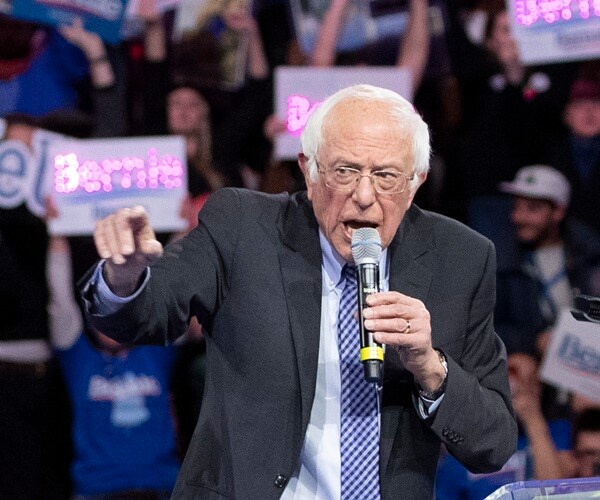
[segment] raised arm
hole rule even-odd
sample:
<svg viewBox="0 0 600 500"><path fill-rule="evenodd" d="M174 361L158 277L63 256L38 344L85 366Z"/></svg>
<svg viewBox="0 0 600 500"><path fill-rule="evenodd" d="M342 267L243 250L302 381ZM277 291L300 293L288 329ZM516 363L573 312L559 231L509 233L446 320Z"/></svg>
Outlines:
<svg viewBox="0 0 600 500"><path fill-rule="evenodd" d="M510 355L508 359L509 369L511 373L511 388L513 405L527 437L533 460L533 466L534 478L539 480L556 479L569 477L568 462L564 460L564 453L557 450L552 438L548 424L542 412L541 401L541 385L539 379L537 363L533 357L525 354L517 353Z"/></svg>
<svg viewBox="0 0 600 500"><path fill-rule="evenodd" d="M105 88L113 86L115 82L115 77L112 66L108 57L105 45L97 33L88 31L84 29L82 20L78 18L69 26L65 25L60 27L60 32L66 40L80 48L84 53L90 65L90 73L92 85L97 88Z"/></svg>
<svg viewBox="0 0 600 500"><path fill-rule="evenodd" d="M259 80L267 78L269 74L269 67L265 52L259 28L257 22L247 8L239 2L231 2L224 14L224 18L229 28L246 36L248 41L248 61L247 70L248 74L251 78Z"/></svg>
<svg viewBox="0 0 600 500"><path fill-rule="evenodd" d="M51 236L47 258L47 268L46 272L50 296L48 308L50 333L50 339L53 346L58 349L68 349L76 342L83 330L83 318L74 296L72 269L69 244L65 237Z"/></svg>
<svg viewBox="0 0 600 500"><path fill-rule="evenodd" d="M336 49L337 43L346 21L348 14L349 0L332 0L330 6L323 19L320 25L315 46L311 58L311 65L321 67L326 67L334 65L336 54Z"/></svg>
<svg viewBox="0 0 600 500"><path fill-rule="evenodd" d="M156 0L140 0L138 15L144 22L144 56L147 61L152 62L164 62L167 58L167 37L162 15L157 9Z"/></svg>
<svg viewBox="0 0 600 500"><path fill-rule="evenodd" d="M408 68L411 72L412 80L412 88L413 94L418 89L423 77L429 56L430 42L430 37L428 23L428 0L410 0L409 21L406 29L401 38L396 65L400 67Z"/></svg>
<svg viewBox="0 0 600 500"><path fill-rule="evenodd" d="M71 26L60 26L60 32L69 42L78 47L84 52L88 61L92 87L93 109L95 126L92 137L114 137L124 135L127 131L127 114L126 109L125 86L122 81L118 81L106 47L99 35L84 28L81 19L76 19ZM112 52L113 57L116 52Z"/></svg>

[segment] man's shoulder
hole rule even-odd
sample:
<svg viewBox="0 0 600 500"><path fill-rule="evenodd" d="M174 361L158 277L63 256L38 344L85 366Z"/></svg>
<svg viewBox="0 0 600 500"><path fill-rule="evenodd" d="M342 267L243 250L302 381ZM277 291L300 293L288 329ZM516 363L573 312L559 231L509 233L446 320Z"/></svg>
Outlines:
<svg viewBox="0 0 600 500"><path fill-rule="evenodd" d="M442 214L422 209L415 205L413 205L407 214L416 226L430 232L437 242L445 242L453 244L489 246L492 242L487 238L465 224L457 220Z"/></svg>
<svg viewBox="0 0 600 500"><path fill-rule="evenodd" d="M313 211L305 192L272 194L241 188L223 188L212 194L199 215L199 220L214 231L230 230L235 227L240 229L254 227L258 224L270 232L279 230L286 225L286 220L296 220L299 216L305 221Z"/></svg>
<svg viewBox="0 0 600 500"><path fill-rule="evenodd" d="M208 208L241 207L248 209L254 209L263 210L268 209L279 210L287 208L290 205L300 205L307 202L305 191L292 194L285 192L273 194L242 188L227 187L218 190L210 196L207 206Z"/></svg>

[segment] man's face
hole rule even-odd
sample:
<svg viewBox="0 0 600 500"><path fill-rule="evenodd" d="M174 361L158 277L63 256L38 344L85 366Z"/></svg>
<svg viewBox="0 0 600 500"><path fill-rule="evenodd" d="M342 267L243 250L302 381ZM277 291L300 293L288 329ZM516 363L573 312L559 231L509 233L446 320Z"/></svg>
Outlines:
<svg viewBox="0 0 600 500"><path fill-rule="evenodd" d="M575 446L575 453L578 460L579 468L579 477L590 477L597 476L600 472L600 431L590 431L581 431L578 436Z"/></svg>
<svg viewBox="0 0 600 500"><path fill-rule="evenodd" d="M515 225L518 238L521 242L529 244L535 247L555 242L559 236L559 229L560 223L564 216L565 211L563 207L555 205L549 201L516 196L512 213L512 219Z"/></svg>
<svg viewBox="0 0 600 500"><path fill-rule="evenodd" d="M172 91L168 97L168 122L170 132L174 134L191 135L208 126L209 110L207 103L197 91L193 89L183 87Z"/></svg>
<svg viewBox="0 0 600 500"><path fill-rule="evenodd" d="M594 99L578 99L568 104L565 109L564 119L566 124L575 135L586 138L590 138L600 134L600 100Z"/></svg>
<svg viewBox="0 0 600 500"><path fill-rule="evenodd" d="M517 63L520 59L517 43L512 33L508 13L504 11L496 15L491 33L487 41L487 45L488 49L494 52L499 61L505 65Z"/></svg>
<svg viewBox="0 0 600 500"><path fill-rule="evenodd" d="M355 100L340 103L330 111L324 122L322 143L317 158L320 169L330 169L334 167L347 166L361 170L365 174L386 168L394 168L410 176L412 172L413 152L407 135L398 130L397 120L391 118L388 104ZM305 176L309 198L312 202L315 215L322 231L328 240L344 260L352 262L351 241L353 230L362 227L372 227L378 230L384 248L389 245L414 197L416 189L409 186L401 194L377 194L369 177L362 177L355 190L349 193L334 190L326 186L322 173L314 183L307 174L305 161L300 162ZM425 175L419 181L424 181Z"/></svg>

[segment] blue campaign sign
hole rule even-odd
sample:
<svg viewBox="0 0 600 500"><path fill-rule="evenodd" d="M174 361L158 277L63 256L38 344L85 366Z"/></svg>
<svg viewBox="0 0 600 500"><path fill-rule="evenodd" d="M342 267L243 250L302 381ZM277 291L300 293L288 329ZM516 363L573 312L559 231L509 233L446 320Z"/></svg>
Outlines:
<svg viewBox="0 0 600 500"><path fill-rule="evenodd" d="M71 25L76 18L81 18L85 29L97 33L106 43L115 44L120 41L120 33L125 14L126 0L13 0L10 15L16 18L33 21L54 26L63 25Z"/></svg>

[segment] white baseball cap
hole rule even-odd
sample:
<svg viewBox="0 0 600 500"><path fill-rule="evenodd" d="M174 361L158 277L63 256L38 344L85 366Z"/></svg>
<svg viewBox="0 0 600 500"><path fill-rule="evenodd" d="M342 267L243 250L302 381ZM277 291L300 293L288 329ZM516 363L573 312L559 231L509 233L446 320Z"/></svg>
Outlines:
<svg viewBox="0 0 600 500"><path fill-rule="evenodd" d="M549 166L543 165L531 165L520 169L512 182L504 182L500 183L499 188L501 191L515 195L531 198L549 200L559 205L567 206L569 204L571 189L569 182L565 176L557 170Z"/></svg>

